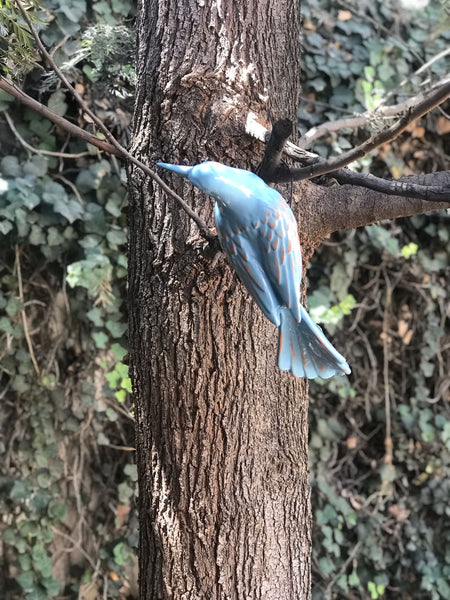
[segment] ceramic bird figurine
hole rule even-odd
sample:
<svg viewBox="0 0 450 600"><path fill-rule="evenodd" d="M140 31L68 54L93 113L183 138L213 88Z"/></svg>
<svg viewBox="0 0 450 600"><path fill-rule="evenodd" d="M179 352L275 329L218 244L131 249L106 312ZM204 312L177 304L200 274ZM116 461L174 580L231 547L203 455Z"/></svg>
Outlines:
<svg viewBox="0 0 450 600"><path fill-rule="evenodd" d="M202 191L214 197L216 201L214 212L216 229L222 248L241 281L267 318L279 328L278 347L278 365L280 369L289 371L298 377L323 378L350 373L350 368L344 357L329 342L318 325L312 320L300 302L300 288L302 272L302 258L295 217L283 197L255 174L245 170L229 167L216 162L205 162L194 166L186 166L158 163L159 166L174 172L188 179Z"/></svg>

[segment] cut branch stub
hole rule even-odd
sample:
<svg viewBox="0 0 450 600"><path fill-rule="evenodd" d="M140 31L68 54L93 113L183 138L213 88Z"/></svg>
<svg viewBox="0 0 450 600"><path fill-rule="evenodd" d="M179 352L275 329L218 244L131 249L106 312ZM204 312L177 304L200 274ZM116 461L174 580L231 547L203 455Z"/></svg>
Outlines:
<svg viewBox="0 0 450 600"><path fill-rule="evenodd" d="M268 183L272 180L272 176L280 165L284 147L293 130L292 122L288 119L282 119L275 122L269 139L265 151L263 159L256 172L261 179Z"/></svg>

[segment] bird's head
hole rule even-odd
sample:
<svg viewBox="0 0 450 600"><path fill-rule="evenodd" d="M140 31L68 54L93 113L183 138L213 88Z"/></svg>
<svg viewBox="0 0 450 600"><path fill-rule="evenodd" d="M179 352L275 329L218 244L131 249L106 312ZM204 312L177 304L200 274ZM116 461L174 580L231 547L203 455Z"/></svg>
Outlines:
<svg viewBox="0 0 450 600"><path fill-rule="evenodd" d="M165 168L189 179L191 183L200 189L205 193L212 195L216 200L225 205L231 203L237 194L251 195L251 188L248 184L246 174L254 176L248 172L223 165L223 164L211 161L207 161L194 166L189 166L175 165L164 163L157 163L158 166Z"/></svg>

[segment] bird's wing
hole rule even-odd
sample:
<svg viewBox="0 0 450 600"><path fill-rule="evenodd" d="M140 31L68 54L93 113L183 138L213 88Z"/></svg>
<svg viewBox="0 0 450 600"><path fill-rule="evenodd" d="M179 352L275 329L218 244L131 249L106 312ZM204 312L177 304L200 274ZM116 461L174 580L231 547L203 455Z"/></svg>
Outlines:
<svg viewBox="0 0 450 600"><path fill-rule="evenodd" d="M267 318L276 325L280 326L280 303L270 281L259 260L256 239L252 241L247 235L248 227L230 226L224 223L216 203L215 212L215 222L217 233L223 249L241 281Z"/></svg>
<svg viewBox="0 0 450 600"><path fill-rule="evenodd" d="M277 201L272 203L270 207L265 210L256 227L260 237L260 261L263 269L268 275L270 282L275 290L281 304L289 308L297 321L301 321L300 296L300 289L302 270L302 259L295 218L291 210L280 195Z"/></svg>

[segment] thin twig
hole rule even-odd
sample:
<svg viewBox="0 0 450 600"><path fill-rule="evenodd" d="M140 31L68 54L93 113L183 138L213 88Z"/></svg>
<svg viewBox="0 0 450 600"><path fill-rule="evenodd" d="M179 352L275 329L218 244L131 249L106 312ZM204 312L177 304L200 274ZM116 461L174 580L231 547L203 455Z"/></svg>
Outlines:
<svg viewBox="0 0 450 600"><path fill-rule="evenodd" d="M350 115L354 115L354 111L347 109L325 102L317 100L314 100L305 96L298 96L301 103L308 104L312 104L312 105L330 109L339 112Z"/></svg>
<svg viewBox="0 0 450 600"><path fill-rule="evenodd" d="M36 374L40 377L40 371L34 352L31 337L29 333L28 323L24 306L21 311L22 320L24 332L28 347L29 352ZM24 305L23 285L22 280L21 268L20 255L20 249L19 245L15 245L15 253L17 274L19 290L19 299L22 305Z"/></svg>
<svg viewBox="0 0 450 600"><path fill-rule="evenodd" d="M11 130L17 139L24 148L33 153L48 156L62 158L68 158L75 159L91 155L91 153L87 151L73 154L69 153L60 152L56 152L39 149L32 146L23 138L15 127L14 123L9 114L8 111L4 111L3 113L8 124Z"/></svg>
<svg viewBox="0 0 450 600"><path fill-rule="evenodd" d="M375 110L366 112L361 114L326 122L316 127L312 128L302 135L296 144L301 148L306 148L322 137L329 134L346 128L354 129L362 127L379 118L385 119L397 116L402 112L411 108L423 101L428 93L422 92L414 96L409 98L403 102L389 106L378 106ZM433 90L448 82L448 77L432 87Z"/></svg>
<svg viewBox="0 0 450 600"><path fill-rule="evenodd" d="M338 169L331 172L333 178L340 183L363 187L384 193L388 195L416 198L428 201L449 203L450 193L448 186L434 185L423 185L414 183L411 177L406 177L399 180L387 180L368 174L359 173L346 169ZM329 164L318 155L303 149L288 141L284 148L284 154L293 160L308 165ZM257 122L256 115L249 113L246 125L246 133L252 137L265 143L271 134L264 126ZM282 165L272 176L271 182L278 183L286 183L296 180L295 173L299 171Z"/></svg>
<svg viewBox="0 0 450 600"><path fill-rule="evenodd" d="M90 117L104 135L109 143L118 151L113 154L118 154L125 160L127 160L141 169L152 179L162 187L166 192L170 196L176 201L198 226L201 234L206 239L210 241L216 238L206 224L189 206L181 197L177 194L152 170L146 165L137 159L124 147L120 144L105 125L94 113L68 80L44 46L20 0L16 0L17 4L28 27L35 40L42 58L49 64L56 74L78 103L83 111Z"/></svg>
<svg viewBox="0 0 450 600"><path fill-rule="evenodd" d="M98 570L98 566L90 555L85 551L81 545L81 543L76 540L71 536L65 533L56 527L51 525L51 530L56 534L64 538L72 543L85 558L97 574Z"/></svg>
<svg viewBox="0 0 450 600"><path fill-rule="evenodd" d="M417 75L421 73L428 68L435 62L450 53L450 48L447 48L433 57L427 62L422 64L417 70L410 74L406 77L393 89L388 93L382 101L383 104L387 102L394 95L398 92L398 90L411 80Z"/></svg>
<svg viewBox="0 0 450 600"><path fill-rule="evenodd" d="M0 88L15 98L24 105L29 107L69 133L72 136L82 139L88 143L110 154L121 156L121 155L114 146L77 126L66 119L58 115L39 102L28 95L16 86L13 82L0 75Z"/></svg>
<svg viewBox="0 0 450 600"><path fill-rule="evenodd" d="M450 80L428 96L427 94L423 101L408 110L404 116L391 127L371 137L360 145L341 155L333 159L324 161L305 167L290 170L290 178L296 180L307 179L335 171L365 156L380 146L393 140L408 127L410 123L431 111L432 109L441 104L450 96Z"/></svg>
<svg viewBox="0 0 450 600"><path fill-rule="evenodd" d="M328 584L325 590L326 595L331 592L332 588L335 583L346 570L349 565L357 554L362 543L360 540L355 545L339 571L332 579Z"/></svg>
<svg viewBox="0 0 450 600"><path fill-rule="evenodd" d="M66 185L71 188L78 200L81 205L84 205L85 203L75 184L63 176L61 175L54 175L54 179L60 180L61 181Z"/></svg>
<svg viewBox="0 0 450 600"><path fill-rule="evenodd" d="M391 402L390 395L389 372L388 325L388 312L391 306L392 288L386 273L384 273L384 276L386 284L386 295L385 306L383 316L383 374L384 388L385 410L386 429L385 430L385 455L384 460L385 464L391 466L393 462L393 445L391 431Z"/></svg>

